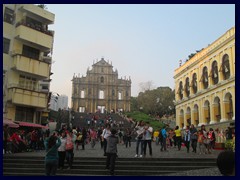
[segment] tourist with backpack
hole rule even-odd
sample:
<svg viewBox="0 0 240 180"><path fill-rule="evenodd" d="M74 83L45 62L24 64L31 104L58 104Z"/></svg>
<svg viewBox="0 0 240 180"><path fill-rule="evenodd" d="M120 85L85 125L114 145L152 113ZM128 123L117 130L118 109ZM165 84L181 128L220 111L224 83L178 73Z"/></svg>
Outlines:
<svg viewBox="0 0 240 180"><path fill-rule="evenodd" d="M166 146L167 135L166 126L164 126L161 131L162 138L161 149L159 150L164 151L162 150L167 151Z"/></svg>

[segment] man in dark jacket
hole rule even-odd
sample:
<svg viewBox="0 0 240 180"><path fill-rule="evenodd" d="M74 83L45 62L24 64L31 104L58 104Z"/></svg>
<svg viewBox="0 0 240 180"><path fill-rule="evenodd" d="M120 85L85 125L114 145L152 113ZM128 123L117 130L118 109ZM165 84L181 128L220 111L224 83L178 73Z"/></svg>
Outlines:
<svg viewBox="0 0 240 180"><path fill-rule="evenodd" d="M106 165L106 169L109 169L110 171L110 175L114 175L115 163L117 155L117 151L118 137L115 135L117 131L114 129L111 130L111 134L107 139L107 147L106 152L107 156Z"/></svg>

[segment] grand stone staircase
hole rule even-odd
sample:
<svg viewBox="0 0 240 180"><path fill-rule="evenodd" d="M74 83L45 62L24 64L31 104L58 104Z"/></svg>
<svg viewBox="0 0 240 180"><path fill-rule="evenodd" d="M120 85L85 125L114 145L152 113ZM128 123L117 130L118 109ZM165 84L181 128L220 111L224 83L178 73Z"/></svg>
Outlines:
<svg viewBox="0 0 240 180"><path fill-rule="evenodd" d="M163 176L169 174L176 173L188 170L194 170L199 169L216 167L216 159L214 158L178 158L118 158L116 162L116 166L115 171L116 176ZM24 156L3 155L3 176L44 176L44 157L35 156ZM105 170L105 165L106 157L74 157L73 169L68 169L58 170L57 173L58 176L104 176L109 175L109 171Z"/></svg>
<svg viewBox="0 0 240 180"><path fill-rule="evenodd" d="M74 121L72 123L73 126L78 127L86 127L87 125L87 119L91 119L94 115L98 116L98 122L102 120L105 120L107 116L111 116L112 120L119 124L119 122L123 122L122 127L122 128L126 128L131 127L131 123L129 122L121 116L119 114L113 113L112 113L108 115L100 113L91 113L91 114L75 112L74 119Z"/></svg>

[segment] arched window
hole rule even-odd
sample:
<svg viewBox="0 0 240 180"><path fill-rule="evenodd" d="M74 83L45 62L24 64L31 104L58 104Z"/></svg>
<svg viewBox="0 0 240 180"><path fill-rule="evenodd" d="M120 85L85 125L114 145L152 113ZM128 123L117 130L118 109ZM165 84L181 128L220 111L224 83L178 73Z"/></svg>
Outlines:
<svg viewBox="0 0 240 180"><path fill-rule="evenodd" d="M182 80L179 84L178 93L180 99L184 98L183 97L183 87Z"/></svg>
<svg viewBox="0 0 240 180"><path fill-rule="evenodd" d="M189 78L187 77L185 81L185 92L187 97L189 97L190 93L190 87L189 82Z"/></svg>
<svg viewBox="0 0 240 180"><path fill-rule="evenodd" d="M218 72L218 66L216 61L215 60L212 64L212 71L211 69L212 73L212 76L211 74L212 80L214 85L218 83L219 79Z"/></svg>
<svg viewBox="0 0 240 180"><path fill-rule="evenodd" d="M198 74L194 73L192 79L192 83L193 93L196 94L197 92L197 75Z"/></svg>
<svg viewBox="0 0 240 180"><path fill-rule="evenodd" d="M203 68L202 77L202 81L204 90L205 89L207 89L209 84L208 79L208 70L206 66Z"/></svg>
<svg viewBox="0 0 240 180"><path fill-rule="evenodd" d="M100 82L103 83L104 83L104 77L101 77Z"/></svg>
<svg viewBox="0 0 240 180"><path fill-rule="evenodd" d="M221 67L223 75L223 78L224 80L229 79L230 75L230 70L229 57L226 53L223 57L222 63L222 67Z"/></svg>

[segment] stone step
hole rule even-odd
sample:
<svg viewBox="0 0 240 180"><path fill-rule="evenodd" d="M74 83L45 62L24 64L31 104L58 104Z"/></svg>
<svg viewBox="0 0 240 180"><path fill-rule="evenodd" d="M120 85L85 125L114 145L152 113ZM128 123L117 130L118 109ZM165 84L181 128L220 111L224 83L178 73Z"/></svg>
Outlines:
<svg viewBox="0 0 240 180"><path fill-rule="evenodd" d="M118 165L124 165L139 166L180 166L178 165L185 166L203 166L207 164L209 166L215 166L217 162L213 161L207 161L202 162L194 161L183 161L185 162L179 161L151 161L145 161L147 162L141 161L130 161L132 160L126 161L121 161L117 160L116 163ZM12 159L4 159L3 161L5 165L13 164L18 165L18 164L22 164L25 166L29 164L34 165L34 164L38 165L40 164L44 164L44 159L40 160L28 159L20 159L16 160ZM75 160L74 158L74 164L79 165L83 164L86 165L92 165L102 163L100 164L105 164L106 160L102 161L94 160ZM23 163L24 161L24 165Z"/></svg>
<svg viewBox="0 0 240 180"><path fill-rule="evenodd" d="M109 171L104 169L96 169L90 168L92 169L70 169L58 170L57 173L60 177L63 174L67 175L71 175L75 174L77 176L83 174L90 176L93 175L109 175ZM129 169L122 170L116 169L115 172L116 175L132 175L137 176L142 175L140 176L151 175L160 175L170 173L174 173L177 171L171 170L135 170L137 169L131 170L127 170ZM45 171L43 168L29 169L31 168L11 168L5 169L4 167L3 171L3 175L5 175L5 173L9 175L14 175L10 173L13 172L18 175L21 175L22 173L32 175L39 174L44 175Z"/></svg>
<svg viewBox="0 0 240 180"><path fill-rule="evenodd" d="M189 170L202 169L207 168L216 167L216 161L214 158L210 159L202 158L195 159L185 158L118 158L116 161L116 167L115 169L116 175L140 176L153 175L161 175ZM27 176L37 176L44 175L45 171L44 164L44 157L26 156L13 156L9 155L3 157L3 175L10 176L10 175ZM58 170L57 174L61 176L74 175L78 176L83 175L91 176L94 175L109 175L109 171L105 170L105 166L106 158L84 157L76 157L74 160L72 169L68 169ZM67 166L67 163L64 164Z"/></svg>

